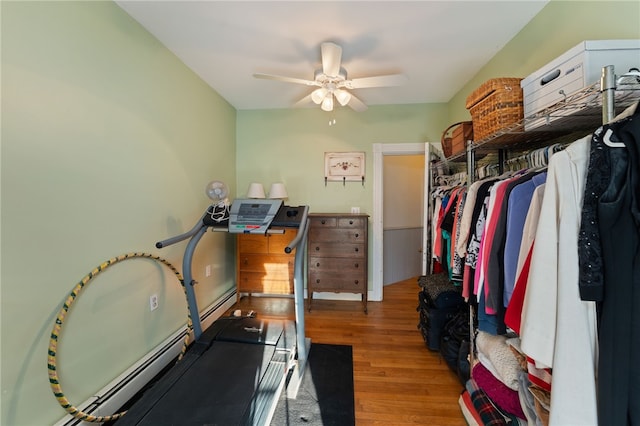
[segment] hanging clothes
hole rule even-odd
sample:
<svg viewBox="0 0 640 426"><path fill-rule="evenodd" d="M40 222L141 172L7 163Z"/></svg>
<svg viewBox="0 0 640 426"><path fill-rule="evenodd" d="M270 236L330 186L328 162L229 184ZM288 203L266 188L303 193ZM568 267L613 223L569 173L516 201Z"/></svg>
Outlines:
<svg viewBox="0 0 640 426"><path fill-rule="evenodd" d="M517 269L518 262L525 224L527 214L530 207L535 189L546 182L546 170L533 175L528 179L514 187L509 196L506 215L505 238L503 253L504 262L503 273L503 306L506 308L509 304L515 286Z"/></svg>
<svg viewBox="0 0 640 426"><path fill-rule="evenodd" d="M465 263L465 275L463 279L463 296L467 299L471 298L475 293L475 272L480 251L480 247L484 229L489 199L489 193L492 187L497 180L491 179L484 182L478 187L476 201L472 214L471 225L471 232L466 252Z"/></svg>
<svg viewBox="0 0 640 426"><path fill-rule="evenodd" d="M538 224L540 211L545 187L544 182L534 190L524 223L516 270L517 277L513 293L505 313L505 322L508 327L519 334L521 333L520 326L523 306L529 274L532 251Z"/></svg>
<svg viewBox="0 0 640 426"><path fill-rule="evenodd" d="M589 202L583 211L583 217L588 218L581 227L581 251L585 257L580 265L580 290L583 298L600 300L598 383L598 414L601 425L640 425L640 366L638 362L640 350L640 247L640 114L635 104L613 123L601 127L595 133L591 152L595 154L589 164L585 197Z"/></svg>
<svg viewBox="0 0 640 426"><path fill-rule="evenodd" d="M513 205L509 210L509 200L515 188L524 183L529 182L542 172L536 170L534 171L523 171L507 181L504 188L504 195L503 200L499 208L492 244L488 254L489 256L486 277L488 290L487 306L490 313L497 314L503 317L506 304L504 303L505 295L505 254L510 255L505 249L507 238L507 217L511 214L513 220L513 216L519 215L524 223L526 209L518 212L513 209ZM517 263L517 254L514 250L512 259L514 264ZM508 293L510 297L511 289ZM510 231L515 232L512 228Z"/></svg>
<svg viewBox="0 0 640 426"><path fill-rule="evenodd" d="M456 206L454 217L454 224L452 233L451 250L451 261L450 265L451 275L451 280L457 285L461 285L463 278L464 262L464 258L459 255L456 249L457 241L460 236L460 225L462 218L462 213L465 205L467 193L466 187L463 187L459 193L458 198L458 202Z"/></svg>
<svg viewBox="0 0 640 426"><path fill-rule="evenodd" d="M521 347L525 354L545 366L553 369L553 389L551 397L550 425L597 425L595 372L597 352L596 312L594 303L580 300L578 286L578 236L591 137L590 135L573 143L550 159L542 206L531 261L530 270L522 314L521 333Z"/></svg>

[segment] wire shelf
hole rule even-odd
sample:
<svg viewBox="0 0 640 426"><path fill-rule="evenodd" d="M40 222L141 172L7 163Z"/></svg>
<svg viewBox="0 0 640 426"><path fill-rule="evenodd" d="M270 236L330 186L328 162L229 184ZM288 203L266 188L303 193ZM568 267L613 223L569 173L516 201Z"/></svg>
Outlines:
<svg viewBox="0 0 640 426"><path fill-rule="evenodd" d="M567 96L561 101L500 130L481 140L471 142L471 149L477 154L485 154L506 148L517 151L528 150L547 145L552 141L561 143L578 139L593 131L603 123L603 102L600 81ZM640 100L640 83L619 85L615 90L614 99L616 115ZM466 160L466 151L446 158L447 162Z"/></svg>

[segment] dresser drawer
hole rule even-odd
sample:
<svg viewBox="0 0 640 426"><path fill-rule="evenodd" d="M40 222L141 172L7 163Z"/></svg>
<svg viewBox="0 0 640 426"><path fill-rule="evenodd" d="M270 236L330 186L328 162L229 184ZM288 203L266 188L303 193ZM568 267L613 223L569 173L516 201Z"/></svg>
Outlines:
<svg viewBox="0 0 640 426"><path fill-rule="evenodd" d="M238 291L241 292L256 293L279 294L289 294L293 292L293 273L289 277L278 274L271 274L264 272L252 272L240 271L238 278Z"/></svg>
<svg viewBox="0 0 640 426"><path fill-rule="evenodd" d="M340 291L358 293L363 293L366 289L367 284L365 274L353 273L345 273L338 271L329 272L311 271L309 273L309 280L312 285L311 290L315 292L332 291L338 292Z"/></svg>
<svg viewBox="0 0 640 426"><path fill-rule="evenodd" d="M297 230L287 230L283 233L263 234L238 234L237 238L238 252L241 253L265 253L285 255L285 248L297 235Z"/></svg>
<svg viewBox="0 0 640 426"><path fill-rule="evenodd" d="M363 244L355 244L345 243L337 244L329 242L314 242L310 244L308 254L310 256L335 257L339 257L362 258L366 256L365 245Z"/></svg>
<svg viewBox="0 0 640 426"><path fill-rule="evenodd" d="M269 245L268 249L270 254L274 254L285 255L285 249L297 235L297 231L293 229L290 229L281 234L277 233L271 234L267 234L266 239L268 239L268 243Z"/></svg>
<svg viewBox="0 0 640 426"><path fill-rule="evenodd" d="M239 253L268 253L269 249L269 242L268 238L263 235L255 234L238 234L237 239L237 249Z"/></svg>
<svg viewBox="0 0 640 426"><path fill-rule="evenodd" d="M248 254L242 254L238 259L238 267L239 271L251 271L262 272L268 275L272 275L277 274L278 276L285 275L287 276L292 275L294 264L293 259L287 259L280 256L274 255Z"/></svg>
<svg viewBox="0 0 640 426"><path fill-rule="evenodd" d="M310 220L310 228L335 228L337 224L338 219L334 217L311 217Z"/></svg>
<svg viewBox="0 0 640 426"><path fill-rule="evenodd" d="M326 257L310 256L308 262L308 270L311 272L315 271L324 272L336 271L340 273L346 273L345 271L356 273L361 273L365 271L366 263L363 258L340 258Z"/></svg>
<svg viewBox="0 0 640 426"><path fill-rule="evenodd" d="M353 218L347 217L343 218L338 218L338 221L337 226L340 228L351 228L364 229L365 223L365 222L364 218L358 217Z"/></svg>
<svg viewBox="0 0 640 426"><path fill-rule="evenodd" d="M347 243L364 243L366 234L362 229L350 228L333 228L325 229L311 228L309 231L309 237L310 241L317 242Z"/></svg>

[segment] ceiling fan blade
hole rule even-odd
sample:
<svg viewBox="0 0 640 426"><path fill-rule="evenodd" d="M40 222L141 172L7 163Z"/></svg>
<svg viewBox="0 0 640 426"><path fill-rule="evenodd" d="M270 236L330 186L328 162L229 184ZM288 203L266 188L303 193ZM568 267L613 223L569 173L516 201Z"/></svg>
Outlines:
<svg viewBox="0 0 640 426"><path fill-rule="evenodd" d="M352 94L348 104L349 107L358 112L362 112L366 110L367 110L368 107L359 99Z"/></svg>
<svg viewBox="0 0 640 426"><path fill-rule="evenodd" d="M302 79L299 78L283 76L267 74L259 73L255 73L252 75L256 78L272 80L300 84L311 86L319 86L319 83L315 81Z"/></svg>
<svg viewBox="0 0 640 426"><path fill-rule="evenodd" d="M303 107L304 107L310 104L313 104L312 97L311 99L311 94L310 94L297 101L293 106L294 108Z"/></svg>
<svg viewBox="0 0 640 426"><path fill-rule="evenodd" d="M323 73L327 76L332 77L337 77L340 71L341 63L342 48L338 45L334 43L330 42L326 42L321 44L321 53Z"/></svg>
<svg viewBox="0 0 640 426"><path fill-rule="evenodd" d="M404 74L394 74L390 75L385 75L353 79L344 81L343 86L349 89L369 88L380 87L399 86L405 84L408 79Z"/></svg>

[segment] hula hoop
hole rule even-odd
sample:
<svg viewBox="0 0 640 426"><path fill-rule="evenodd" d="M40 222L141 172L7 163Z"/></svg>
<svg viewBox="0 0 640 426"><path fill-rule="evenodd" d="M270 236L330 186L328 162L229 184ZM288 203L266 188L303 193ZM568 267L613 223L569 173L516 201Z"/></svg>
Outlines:
<svg viewBox="0 0 640 426"><path fill-rule="evenodd" d="M94 416L83 412L69 402L62 390L57 372L56 361L57 356L56 351L60 333L65 318L71 306L83 288L92 279L107 268L121 261L138 257L153 259L167 266L176 275L185 291L186 298L186 290L183 278L178 270L170 263L166 260L155 255L140 252L142 253L128 253L108 260L94 269L78 282L67 298L59 312L52 330L48 350L48 366L50 387L59 404L73 417L88 422L102 423L116 420L125 415L127 411L107 416ZM188 311L187 332L181 352L177 360L181 360L186 351L189 343L189 337L193 327L190 310Z"/></svg>

